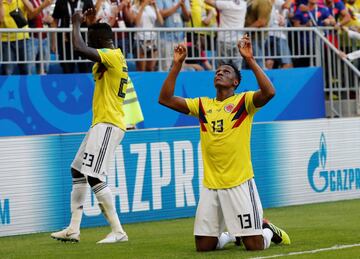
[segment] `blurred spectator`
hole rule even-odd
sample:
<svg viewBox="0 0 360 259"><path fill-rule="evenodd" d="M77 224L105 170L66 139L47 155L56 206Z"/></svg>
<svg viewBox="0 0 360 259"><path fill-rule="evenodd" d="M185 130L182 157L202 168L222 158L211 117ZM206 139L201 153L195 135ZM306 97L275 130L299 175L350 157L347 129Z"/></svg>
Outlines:
<svg viewBox="0 0 360 259"><path fill-rule="evenodd" d="M341 28L345 31L350 39L354 39L355 41L360 42L360 27L357 27L357 30L352 30L346 27ZM340 52L344 55L342 56L347 58L351 61L355 60L360 58L360 49L357 48L355 51L352 51L347 54ZM360 68L360 64L358 61L357 66L359 70Z"/></svg>
<svg viewBox="0 0 360 259"><path fill-rule="evenodd" d="M4 15L5 17L4 11L3 4L1 0L0 3L0 23L1 25L4 21Z"/></svg>
<svg viewBox="0 0 360 259"><path fill-rule="evenodd" d="M335 20L329 11L328 7L321 7L317 5L317 0L309 0L307 5L308 11L301 11L299 8L296 12L293 18L293 26L297 27L301 27L326 26L335 25ZM297 54L303 54L301 55L309 54L310 44L314 44L314 42L310 42L310 36L309 32L301 32L295 36L299 37L294 39L295 44L295 49L300 49L302 53L294 53ZM300 58L298 59L294 59L294 65L297 67L306 67L310 65L310 58ZM296 45L297 43L301 45Z"/></svg>
<svg viewBox="0 0 360 259"><path fill-rule="evenodd" d="M43 33L34 33L33 38L34 48L33 48L35 60L40 61L44 61L46 62L36 63L36 70L38 74L47 74L49 70L49 65L50 55L50 46L48 34L45 32ZM34 28L47 28L51 24L53 20L51 15L52 11L51 8L52 0L44 0L43 2L40 0L30 0L32 5L37 12L29 19L29 27Z"/></svg>
<svg viewBox="0 0 360 259"><path fill-rule="evenodd" d="M358 6L356 5L356 1L354 0L347 0L346 7L350 15L351 19L349 23L346 25L349 27L354 27L359 29L360 27L360 5ZM359 0L359 4L360 2L360 0Z"/></svg>
<svg viewBox="0 0 360 259"><path fill-rule="evenodd" d="M34 59L33 48L32 43L29 39L29 33L13 33L2 33L1 36L1 57L3 61L14 61L14 64L2 64L1 69L1 74L7 75L13 74L16 64L18 67L20 74L31 74L31 64ZM8 0L6 1L1 1L0 10L0 28L28 28L28 18L32 18L39 14L40 12L50 4L50 0L44 2L35 8L33 6L29 0ZM12 17L12 14L18 9L17 15ZM28 61L30 63L20 63L20 62Z"/></svg>
<svg viewBox="0 0 360 259"><path fill-rule="evenodd" d="M360 45L360 41L358 40L352 39L351 35L350 34L354 31L359 31L360 29L360 6L356 7L356 1L354 0L347 0L346 6L351 18L350 22L346 23L346 27L350 28L350 30L344 29L346 30L350 32L351 33L342 33L341 43L342 42L343 43L341 47L346 52L352 52L355 50L359 49Z"/></svg>
<svg viewBox="0 0 360 259"><path fill-rule="evenodd" d="M245 19L246 13L246 2L241 0L205 0L207 4L217 8L219 11L220 19L219 24L219 28L226 29L229 31L219 31L217 36L218 46L218 56L223 58L218 61L219 65L226 63L233 63L239 70L241 67L242 59L238 50L237 43L241 38L243 33L240 30L244 28Z"/></svg>
<svg viewBox="0 0 360 259"><path fill-rule="evenodd" d="M0 60L5 61L15 61L11 64L2 64L1 69L1 75L9 75L13 74L16 64L19 70L19 74L23 74L23 75L31 73L31 67L30 63L33 59L33 56L31 42L29 39L29 33L17 33L13 32L9 33L1 33L1 55ZM28 21L27 21L29 13L33 10L31 3L27 0L15 0L5 1L1 0L0 11L0 28L8 28L12 29L21 28L28 28ZM19 10L23 17L22 24L17 24L14 19L10 14L12 12L16 10ZM29 61L29 63L19 63L24 61Z"/></svg>
<svg viewBox="0 0 360 259"><path fill-rule="evenodd" d="M197 28L203 27L202 20L206 15L205 5L204 0L190 0L190 12L191 18L188 22L186 27Z"/></svg>
<svg viewBox="0 0 360 259"><path fill-rule="evenodd" d="M158 7L162 16L164 20L164 27L171 28L183 28L186 22L190 20L191 13L190 12L190 5L189 0L157 0ZM173 48L181 42L184 42L185 38L184 32L160 32L161 45L160 49L161 65L161 71L168 71L171 65L172 59L172 52Z"/></svg>
<svg viewBox="0 0 360 259"><path fill-rule="evenodd" d="M336 22L335 27L336 25L336 29L338 29L343 26L350 22L351 18L349 13L346 8L344 2L343 2L340 0L325 0L325 3L329 10L331 15L335 18Z"/></svg>
<svg viewBox="0 0 360 259"><path fill-rule="evenodd" d="M118 7L116 1L114 4L109 0L97 0L95 4L96 16L96 20L103 23L108 23L112 27L115 23L117 19L117 15L118 11L117 12Z"/></svg>
<svg viewBox="0 0 360 259"><path fill-rule="evenodd" d="M134 22L135 17L132 11L131 12L131 7L130 0L96 0L95 8L97 13L96 17L97 21L107 23L114 28L123 28L132 27ZM122 31L115 33L115 40L116 46L121 49L125 57L127 53L131 52L129 45L129 33Z"/></svg>
<svg viewBox="0 0 360 259"><path fill-rule="evenodd" d="M187 42L187 57L188 57L185 61L182 68L186 69L191 68L195 70L195 71L212 70L212 66L207 58L205 48L206 35L199 35L197 42L191 43L193 42ZM187 59L189 58L197 58L195 59Z"/></svg>
<svg viewBox="0 0 360 259"><path fill-rule="evenodd" d="M272 9L272 0L249 0L247 3L247 10L245 22L245 27L254 28L267 28L269 24L270 17ZM264 67L261 57L263 56L264 52L263 52L265 40L267 39L267 32L257 32L255 33L251 33L252 44L254 55L258 64L262 67ZM247 67L245 63L245 67Z"/></svg>
<svg viewBox="0 0 360 259"><path fill-rule="evenodd" d="M288 36L286 31L269 31L269 37L266 41L265 46L265 52L266 56L283 56L280 58L266 58L265 65L267 69L272 69L276 65L282 68L291 68L292 66L291 54L288 43ZM277 28L286 27L287 23L287 15L291 4L291 0L272 0L273 5L269 25L270 28Z"/></svg>
<svg viewBox="0 0 360 259"><path fill-rule="evenodd" d="M131 9L131 5L130 0L114 0L112 1L116 1L111 4L117 3L116 4L118 8L117 11L117 16L115 24L112 26L115 28L121 28L123 29L129 27L133 27L134 25L135 15ZM132 50L130 46L131 38L128 32L121 31L121 32L116 33L116 39L115 41L117 45L122 51L126 58L128 53L132 52Z"/></svg>
<svg viewBox="0 0 360 259"><path fill-rule="evenodd" d="M136 56L141 59L144 58L152 60L147 60L137 61L136 65L137 71L155 71L157 60L158 52L157 37L157 33L153 31L144 31L142 32L135 32L135 38ZM158 8L155 0L136 0L132 8L132 9L135 14L135 27L140 28L150 29L155 27L157 22L158 25L163 25L163 18Z"/></svg>
<svg viewBox="0 0 360 259"><path fill-rule="evenodd" d="M190 20L186 23L186 27L193 28L200 28L204 27L204 24L202 23L202 19L206 17L206 13L205 4L204 0L190 0L190 11L191 15L190 16ZM187 32L186 35L186 42L197 42L198 36L200 34L205 32L196 31L198 32Z"/></svg>
<svg viewBox="0 0 360 259"><path fill-rule="evenodd" d="M94 7L92 0L56 0L55 6L52 17L53 17L52 27L59 28L70 28L71 24L71 17L75 10L82 10L83 12L89 9ZM76 51L72 51L70 36L70 33L58 33L56 36L57 41L53 40L51 44L52 52L59 54L59 60L65 60L65 61L74 59L76 60L80 58L80 57ZM76 62L78 63L70 62L62 62L60 64L62 68L64 73L74 73L77 65L78 73L87 73L91 71L90 63L86 62ZM83 27L86 27L84 23Z"/></svg>
<svg viewBox="0 0 360 259"><path fill-rule="evenodd" d="M210 5L205 2L205 17L203 14L202 19L202 26L208 28L218 28L217 13L217 12L216 8ZM215 31L213 32L206 32L205 30L204 35L206 36L205 47L206 50L215 50L216 48L216 42L217 36Z"/></svg>

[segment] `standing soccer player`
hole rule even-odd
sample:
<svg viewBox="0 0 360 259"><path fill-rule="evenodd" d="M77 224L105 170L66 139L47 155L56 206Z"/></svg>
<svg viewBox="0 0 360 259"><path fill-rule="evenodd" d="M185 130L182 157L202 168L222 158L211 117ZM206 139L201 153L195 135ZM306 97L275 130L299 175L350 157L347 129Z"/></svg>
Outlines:
<svg viewBox="0 0 360 259"><path fill-rule="evenodd" d="M81 56L96 62L93 67L93 74L95 82L95 87L93 99L93 115L92 124L81 145L71 166L72 179L71 206L71 220L69 226L63 230L58 232L52 233L51 237L58 240L76 242L80 241L80 225L82 217L85 198L88 183L95 194L102 212L109 223L112 231L106 237L97 243L111 243L128 241L128 236L122 227L113 203L113 197L110 189L105 182L109 163L114 155L116 146L120 143L124 136L126 128L124 121L123 105L128 81L127 65L124 57L120 49L115 49L112 40L113 37L111 27L105 23L92 23L95 19L95 13L92 9L83 14L77 11L72 17L73 27L72 33L74 49L79 52ZM88 47L84 42L80 33L80 24L85 20L91 24L88 28Z"/></svg>
<svg viewBox="0 0 360 259"><path fill-rule="evenodd" d="M270 81L254 59L250 39L246 34L238 43L238 48L242 56L255 75L260 89L254 92L250 91L238 94L234 92L240 83L241 77L240 73L236 67L230 64L221 65L216 71L214 81L216 92L216 98L212 99L205 97L191 99L174 96L174 91L176 80L187 54L185 46L180 44L174 50L173 66L163 84L159 98L159 103L179 112L191 115L199 118L202 155L204 166L204 180L196 215L194 228L195 242L197 251L209 251L222 248L228 242L241 239L247 250L260 250L268 248L271 242L286 244L290 244L290 238L283 230L264 220L262 207L255 183L250 150L251 129L254 114L263 106L271 100L275 94L275 89ZM226 227L229 233L223 233Z"/></svg>

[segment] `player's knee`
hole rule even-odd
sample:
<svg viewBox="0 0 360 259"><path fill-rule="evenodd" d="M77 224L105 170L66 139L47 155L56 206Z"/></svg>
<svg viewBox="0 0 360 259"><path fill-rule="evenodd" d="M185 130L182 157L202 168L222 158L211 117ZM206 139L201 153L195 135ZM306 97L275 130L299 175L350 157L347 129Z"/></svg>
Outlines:
<svg viewBox="0 0 360 259"><path fill-rule="evenodd" d="M87 177L89 185L92 187L102 182L102 181L97 178L89 176Z"/></svg>
<svg viewBox="0 0 360 259"><path fill-rule="evenodd" d="M218 239L216 238L211 237L207 237L195 236L196 251L199 252L204 252L211 251L215 250L217 245Z"/></svg>
<svg viewBox="0 0 360 259"><path fill-rule="evenodd" d="M250 236L246 237L242 237L242 241L246 249L246 250L253 251L260 250L264 250L264 242L262 236Z"/></svg>
<svg viewBox="0 0 360 259"><path fill-rule="evenodd" d="M73 178L81 178L85 176L77 170L73 168L71 168L72 179Z"/></svg>

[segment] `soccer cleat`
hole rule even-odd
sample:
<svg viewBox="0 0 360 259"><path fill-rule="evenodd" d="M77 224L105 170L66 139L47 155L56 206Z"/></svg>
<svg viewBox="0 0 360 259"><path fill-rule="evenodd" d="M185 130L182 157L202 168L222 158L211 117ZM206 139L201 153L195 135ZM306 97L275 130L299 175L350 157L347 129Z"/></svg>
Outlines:
<svg viewBox="0 0 360 259"><path fill-rule="evenodd" d="M80 241L80 232L74 232L72 229L68 228L64 228L66 229L56 232L52 233L51 236L54 239L59 240L65 242L71 242L76 243Z"/></svg>
<svg viewBox="0 0 360 259"><path fill-rule="evenodd" d="M276 244L282 244L289 245L291 242L289 237L287 233L283 230L279 228L273 224L268 221L267 219L263 219L263 229L266 228L270 229L273 233L273 236L271 240L273 242Z"/></svg>
<svg viewBox="0 0 360 259"><path fill-rule="evenodd" d="M242 244L242 242L241 237L236 237L236 241L234 242L236 246L241 246Z"/></svg>
<svg viewBox="0 0 360 259"><path fill-rule="evenodd" d="M126 233L122 233L118 232L118 233L111 232L103 239L97 242L97 244L105 244L121 242L126 242L128 241L128 237Z"/></svg>

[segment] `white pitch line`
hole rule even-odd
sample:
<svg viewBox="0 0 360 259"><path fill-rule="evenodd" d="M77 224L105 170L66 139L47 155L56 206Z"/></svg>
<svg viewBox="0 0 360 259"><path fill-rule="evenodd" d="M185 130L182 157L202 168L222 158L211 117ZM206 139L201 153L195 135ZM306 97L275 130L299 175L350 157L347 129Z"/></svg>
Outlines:
<svg viewBox="0 0 360 259"><path fill-rule="evenodd" d="M268 256L258 257L254 257L248 259L263 259L280 257L297 255L306 254L311 254L326 251L337 250L350 248L355 247L359 247L360 245L360 243L356 243L358 244L342 245L336 245L332 247L316 249L314 250L301 251L297 252L292 252L284 254L280 254Z"/></svg>

